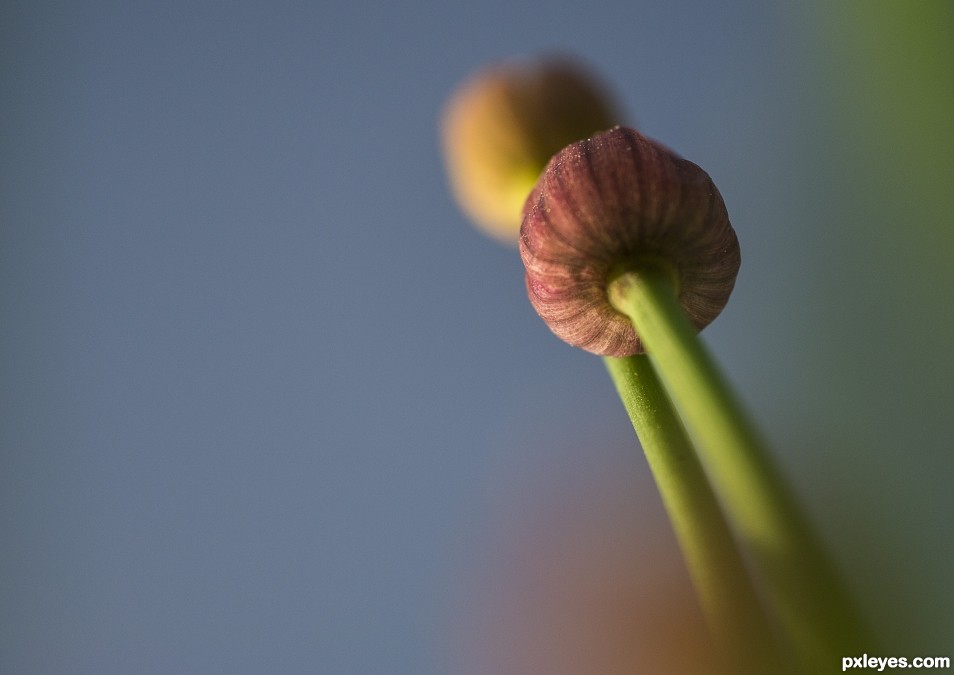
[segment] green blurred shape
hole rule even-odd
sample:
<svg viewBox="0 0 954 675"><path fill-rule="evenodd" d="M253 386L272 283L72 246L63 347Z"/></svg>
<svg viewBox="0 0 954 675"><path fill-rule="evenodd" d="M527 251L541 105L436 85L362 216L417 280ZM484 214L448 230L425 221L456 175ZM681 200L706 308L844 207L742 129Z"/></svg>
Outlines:
<svg viewBox="0 0 954 675"><path fill-rule="evenodd" d="M951 423L954 406L954 198L954 3L949 0L853 0L815 3L811 29L819 34L820 104L829 107L814 163L819 187L820 267L806 272L822 276L816 348L823 400L833 409L826 435L851 444L832 442L852 480L874 485L870 504L845 505L861 514L859 542L877 552L878 560L858 567L870 587L880 571L898 570L897 578L883 580L870 604L893 631L884 647L907 645L916 650L950 653L954 620L954 532L951 481L954 476Z"/></svg>

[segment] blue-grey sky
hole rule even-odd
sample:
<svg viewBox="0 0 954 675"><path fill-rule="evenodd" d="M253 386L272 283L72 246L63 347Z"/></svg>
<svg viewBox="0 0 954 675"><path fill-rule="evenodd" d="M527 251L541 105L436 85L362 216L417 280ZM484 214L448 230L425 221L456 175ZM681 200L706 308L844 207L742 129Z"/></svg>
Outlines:
<svg viewBox="0 0 954 675"><path fill-rule="evenodd" d="M720 187L742 243L743 266L734 297L704 336L765 431L783 468L875 619L886 630L917 624L917 648L950 655L954 615L952 503L950 305L949 234L915 222L902 236L893 217L916 192L883 190L880 160L939 130L892 124L872 99L879 77L862 78L875 31L854 35L851 10L757 2L428 2L381 5L353 2L54 2L6 1L0 9L0 637L0 671L7 673L446 673L464 659L453 651L493 528L503 509L533 502L532 487L600 473L593 466L624 466L652 518L661 512L631 430L599 360L553 338L525 300L519 256L473 229L449 195L438 146L437 120L448 93L475 68L503 58L556 51L578 55L614 88L634 124L705 168ZM951 108L948 88L922 109ZM885 86L908 81L903 58Z"/></svg>

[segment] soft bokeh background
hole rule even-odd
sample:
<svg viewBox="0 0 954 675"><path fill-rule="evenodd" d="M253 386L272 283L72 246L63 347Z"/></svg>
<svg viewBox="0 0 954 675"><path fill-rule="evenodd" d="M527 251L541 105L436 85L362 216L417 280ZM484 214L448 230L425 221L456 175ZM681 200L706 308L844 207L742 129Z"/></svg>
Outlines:
<svg viewBox="0 0 954 675"><path fill-rule="evenodd" d="M732 301L705 334L885 640L878 653L954 655L954 457L950 425L954 403L954 265L954 5L948 2L507 2L67 2L6 0L0 14L0 673L548 673L558 646L570 664L587 649L634 659L628 631L581 635L578 626L624 625L651 642L653 620L686 610L690 617L662 625L695 625L684 573L632 431L599 360L553 339L525 301L518 256L472 229L449 197L436 138L440 107L459 80L491 60L555 50L579 55L614 88L639 127L706 168L722 191L742 243L744 264ZM619 603L611 589L586 583L621 579Z"/></svg>

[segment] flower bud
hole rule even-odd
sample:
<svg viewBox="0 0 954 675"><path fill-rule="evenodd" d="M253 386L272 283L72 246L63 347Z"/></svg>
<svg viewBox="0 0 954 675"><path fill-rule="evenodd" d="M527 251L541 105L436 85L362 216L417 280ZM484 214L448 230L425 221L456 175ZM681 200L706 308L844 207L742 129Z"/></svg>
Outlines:
<svg viewBox="0 0 954 675"><path fill-rule="evenodd" d="M568 343L599 355L626 356L644 351L630 318L613 308L607 293L613 279L648 264L671 271L680 303L692 324L700 331L722 311L733 288L740 263L740 248L719 192L705 171L632 129L616 128L565 148L552 158L526 203L519 246L526 269L526 283L531 304L555 334Z"/></svg>
<svg viewBox="0 0 954 675"><path fill-rule="evenodd" d="M620 123L612 105L597 82L577 65L567 59L547 59L534 62L510 62L487 68L474 76L453 94L443 114L442 133L445 159L452 188L461 207L478 225L497 238L514 244L518 236L523 204L550 157L568 144Z"/></svg>

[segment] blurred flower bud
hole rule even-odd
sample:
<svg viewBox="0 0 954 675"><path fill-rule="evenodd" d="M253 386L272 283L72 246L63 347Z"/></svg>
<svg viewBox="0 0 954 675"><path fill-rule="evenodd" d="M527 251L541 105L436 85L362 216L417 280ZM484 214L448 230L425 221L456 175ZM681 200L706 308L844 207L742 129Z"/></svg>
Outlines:
<svg viewBox="0 0 954 675"><path fill-rule="evenodd" d="M520 242L521 255L526 268L526 282L531 303L555 334L570 344L600 355L625 356L644 351L630 319L613 308L608 297L608 287L616 275L649 264L663 267L672 272L681 306L699 331L720 313L732 291L740 264L740 249L721 196L705 170L631 129L617 128L569 146L553 157L527 201Z"/></svg>
<svg viewBox="0 0 954 675"><path fill-rule="evenodd" d="M567 59L546 59L532 62L509 62L484 69L465 82L452 96L443 113L442 131L444 154L452 188L461 207L480 227L505 242L514 243L518 236L523 205L541 172L553 154L569 144L616 125L621 121L601 86L582 68Z"/></svg>

